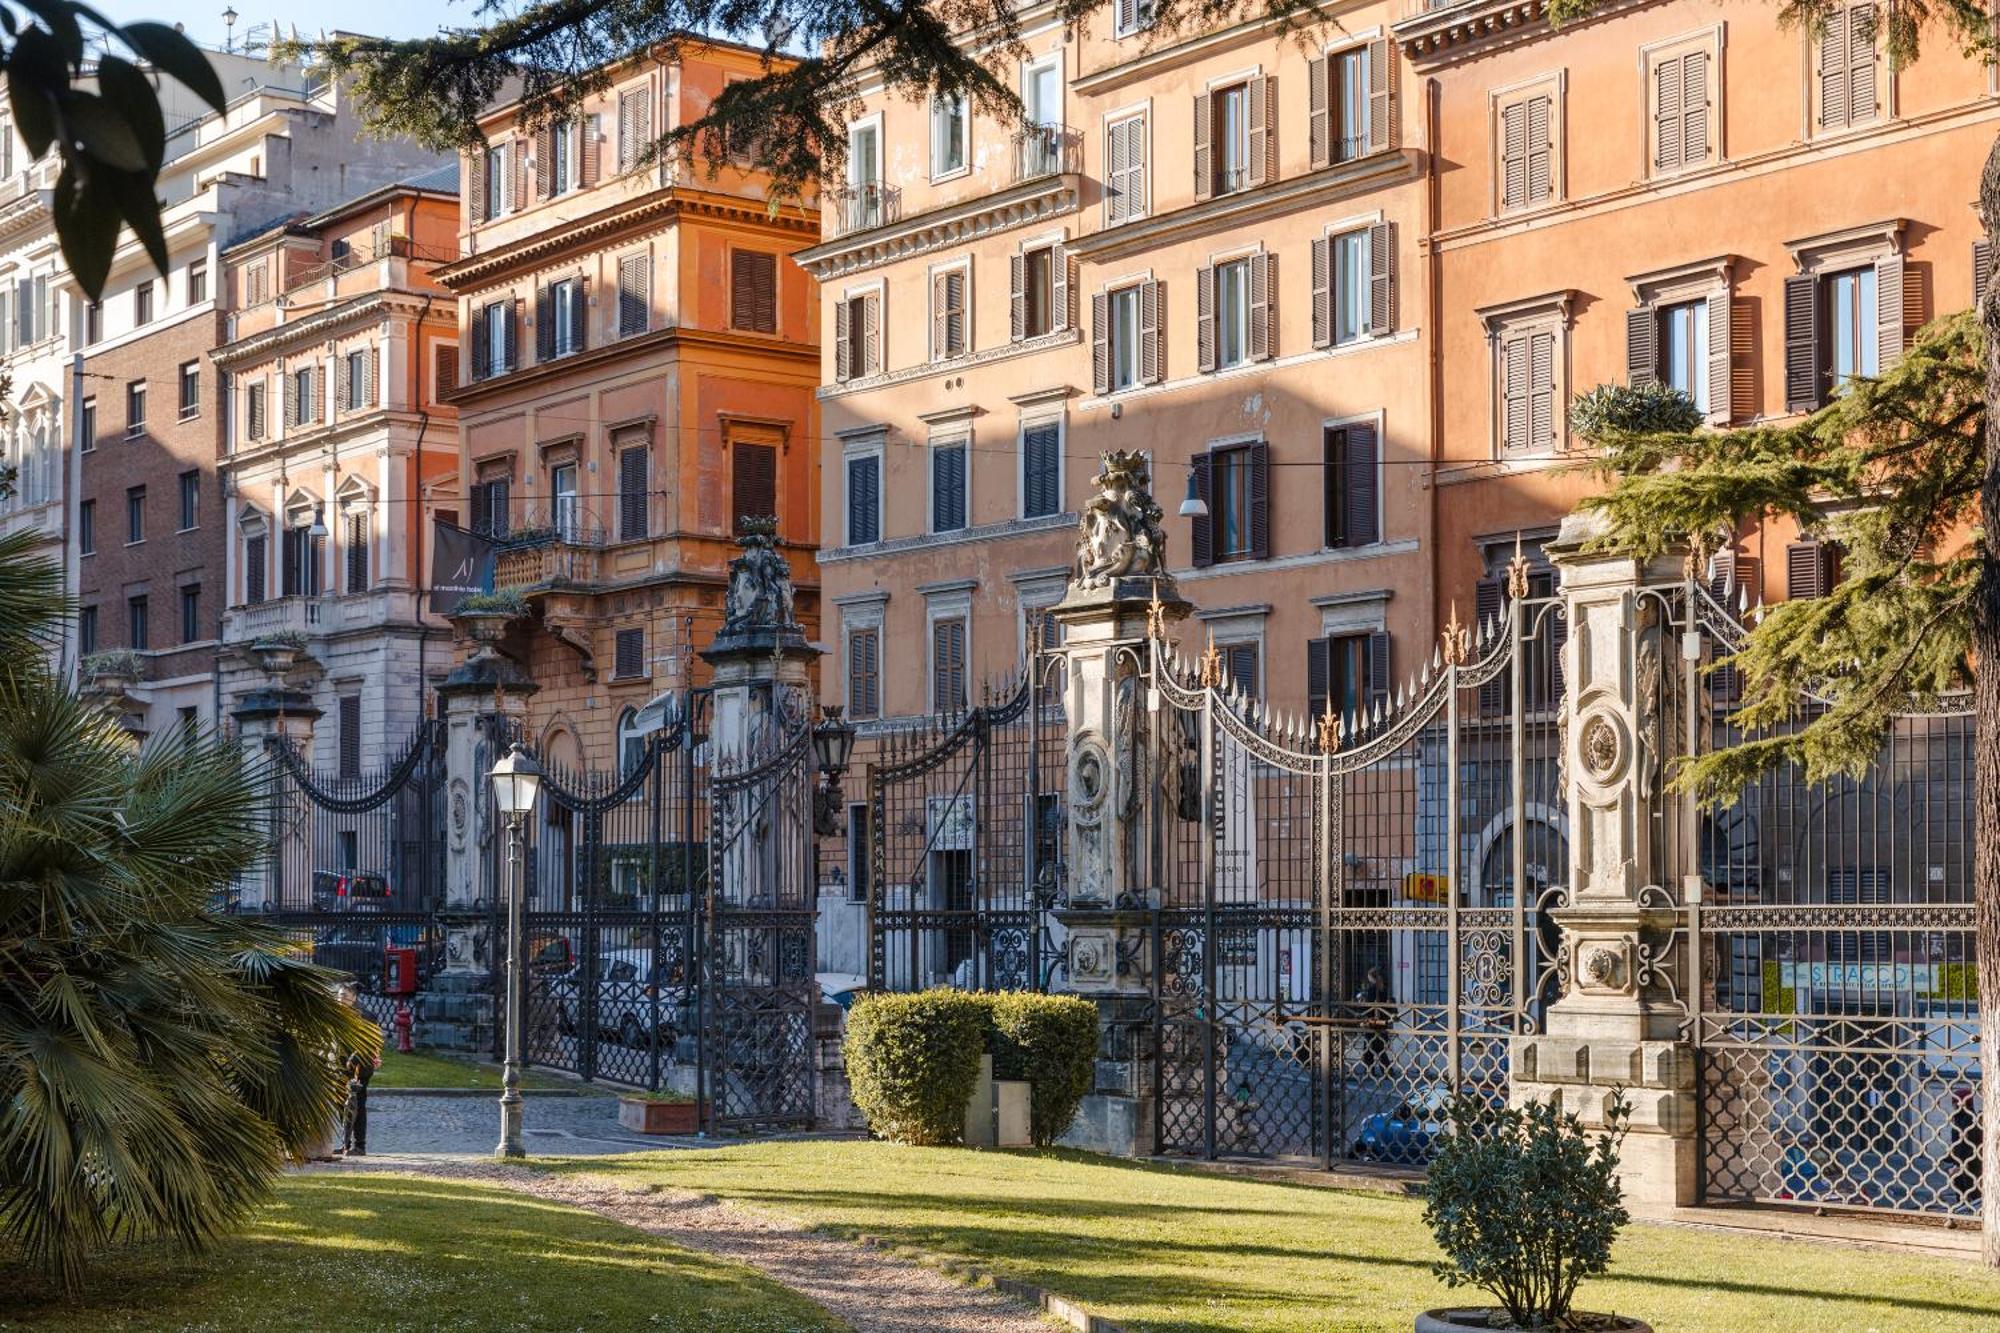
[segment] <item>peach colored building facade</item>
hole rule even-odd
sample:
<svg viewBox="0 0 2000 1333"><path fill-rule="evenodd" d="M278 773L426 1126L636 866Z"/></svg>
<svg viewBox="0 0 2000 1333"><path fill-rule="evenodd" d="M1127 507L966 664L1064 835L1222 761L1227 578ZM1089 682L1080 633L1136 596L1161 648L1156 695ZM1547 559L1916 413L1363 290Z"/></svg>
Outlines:
<svg viewBox="0 0 2000 1333"><path fill-rule="evenodd" d="M459 521L499 540L495 587L522 590L532 608L507 645L540 687L529 706L529 726L544 755L561 764L609 765L632 736L636 711L663 689L704 679L706 668L694 654L717 630L740 518L772 515L797 577L800 619L816 633L818 581L810 554L818 539L817 292L790 258L819 234L812 204L768 206L766 181L732 165L715 175L671 158L643 160L653 138L702 113L727 80L760 72L758 53L720 43L686 51L677 63L645 57L623 63L575 120L535 132L519 128L511 105L490 113L485 154L467 157L458 260L441 273L458 300Z"/></svg>
<svg viewBox="0 0 2000 1333"><path fill-rule="evenodd" d="M801 260L822 282L827 540L820 556L836 661L824 694L865 720L959 707L1020 662L1030 617L1062 595L1075 523L1103 450L1149 450L1176 577L1240 683L1296 714L1332 694L1349 708L1387 690L1428 654L1429 423L1419 244L1425 224L1421 140L1388 28L1397 10L1371 2L1335 6L1335 20L1303 42L1260 20L1195 35L1128 31L1129 6L1079 32L1027 6L1018 81L1036 131L864 85L850 126L846 186L824 211L826 237ZM1192 476L1211 513L1205 521L1176 515Z"/></svg>
<svg viewBox="0 0 2000 1333"><path fill-rule="evenodd" d="M450 479L457 465L456 410L439 402L438 361L456 342L455 304L431 275L456 253L457 168L448 165L361 196L317 216L277 226L225 250L220 281L232 309L230 340L208 356L223 383L228 607L223 619L225 703L269 684L246 650L260 639L283 632L303 636L308 653L292 684L306 689L322 716L313 733L314 760L326 770L356 777L398 752L424 715L427 686L451 667L449 626L424 608L431 514L424 491Z"/></svg>

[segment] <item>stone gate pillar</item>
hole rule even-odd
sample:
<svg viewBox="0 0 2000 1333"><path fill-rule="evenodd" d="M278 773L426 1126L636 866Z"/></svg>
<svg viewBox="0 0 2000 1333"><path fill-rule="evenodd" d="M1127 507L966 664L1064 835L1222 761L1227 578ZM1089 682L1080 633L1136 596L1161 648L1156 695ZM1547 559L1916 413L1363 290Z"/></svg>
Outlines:
<svg viewBox="0 0 2000 1333"><path fill-rule="evenodd" d="M1693 1050L1682 1034L1686 1012L1671 986L1677 911L1669 888L1663 813L1668 744L1660 701L1679 674L1680 642L1661 602L1641 592L1680 581L1678 556L1647 563L1619 551L1584 549L1599 528L1588 515L1572 515L1548 550L1560 573L1568 620L1561 740L1571 852L1568 904L1556 910L1567 990L1547 1011L1544 1035L1514 1039L1511 1092L1515 1100L1550 1099L1595 1126L1621 1092L1633 1110L1620 1168L1626 1195L1633 1207L1657 1210L1695 1202L1696 1175Z"/></svg>
<svg viewBox="0 0 2000 1333"><path fill-rule="evenodd" d="M288 644L259 644L267 650L253 657L269 678L266 685L243 696L232 716L244 755L252 765L266 766L267 799L276 801L281 780L272 746L279 740L289 740L301 755L311 759L315 723L321 713L308 694L292 687L287 679L300 654ZM255 869L243 877L240 908L247 912L275 910L283 906L302 908L311 907L311 883L285 886L283 879L287 862L303 867L301 872L310 876L311 868L301 856L287 857L285 847L274 844ZM275 835L281 839L299 831L299 821L274 821Z"/></svg>
<svg viewBox="0 0 2000 1333"><path fill-rule="evenodd" d="M1063 629L1067 723L1065 892L1055 911L1064 962L1056 988L1090 999L1099 1007L1101 1043L1096 1085L1064 1143L1124 1155L1149 1155L1153 1145L1150 1064L1153 913L1160 901L1157 865L1149 837L1150 817L1160 793L1148 675L1153 628L1185 618L1191 609L1166 571L1165 539L1143 454L1108 453L1080 519L1076 562L1065 597L1048 612Z"/></svg>

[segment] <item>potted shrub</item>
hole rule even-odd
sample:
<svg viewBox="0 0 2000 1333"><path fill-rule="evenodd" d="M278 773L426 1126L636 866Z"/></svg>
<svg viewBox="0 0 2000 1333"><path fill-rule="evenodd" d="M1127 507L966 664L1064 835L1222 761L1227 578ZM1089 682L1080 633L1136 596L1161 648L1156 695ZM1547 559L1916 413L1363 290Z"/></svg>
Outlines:
<svg viewBox="0 0 2000 1333"><path fill-rule="evenodd" d="M1623 1097L1613 1102L1603 1131L1588 1134L1579 1119L1546 1102L1500 1108L1480 1099L1460 1097L1447 1108L1448 1125L1430 1169L1424 1216L1446 1258L1434 1271L1449 1287L1478 1286L1498 1300L1499 1306L1433 1310L1417 1317L1415 1333L1452 1333L1466 1329L1562 1330L1566 1333L1651 1333L1648 1324L1620 1315L1577 1312L1571 1307L1578 1284L1607 1270L1616 1233L1629 1219L1617 1176L1618 1150L1630 1119Z"/></svg>
<svg viewBox="0 0 2000 1333"><path fill-rule="evenodd" d="M449 614L450 620L464 628L467 635L484 649L490 649L504 638L509 624L526 613L526 602L520 591L511 588L490 592L474 593L463 598Z"/></svg>
<svg viewBox="0 0 2000 1333"><path fill-rule="evenodd" d="M619 1099L619 1122L626 1128L645 1134L693 1134L698 1132L698 1109L694 1098L684 1093L662 1091L649 1093L621 1093Z"/></svg>
<svg viewBox="0 0 2000 1333"><path fill-rule="evenodd" d="M145 664L140 654L131 650L106 650L85 655L80 662L80 674L86 683L99 689L115 690L135 683L144 676Z"/></svg>

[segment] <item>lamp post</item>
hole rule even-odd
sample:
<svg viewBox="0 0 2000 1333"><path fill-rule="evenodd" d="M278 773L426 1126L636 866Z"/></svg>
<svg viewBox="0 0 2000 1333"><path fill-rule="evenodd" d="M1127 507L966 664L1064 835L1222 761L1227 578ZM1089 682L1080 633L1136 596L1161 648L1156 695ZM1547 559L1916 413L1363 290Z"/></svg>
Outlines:
<svg viewBox="0 0 2000 1333"><path fill-rule="evenodd" d="M815 832L822 837L834 836L840 831L841 779L847 768L858 729L845 719L840 705L823 705L821 721L814 727L812 739L818 767L824 779L815 804Z"/></svg>
<svg viewBox="0 0 2000 1333"><path fill-rule="evenodd" d="M521 1076L521 1034L524 1003L522 821L534 806L543 772L535 760L516 742L490 771L497 809L506 817L509 833L508 923L503 1091L500 1098L501 1138L494 1155L503 1158L525 1157L522 1125Z"/></svg>

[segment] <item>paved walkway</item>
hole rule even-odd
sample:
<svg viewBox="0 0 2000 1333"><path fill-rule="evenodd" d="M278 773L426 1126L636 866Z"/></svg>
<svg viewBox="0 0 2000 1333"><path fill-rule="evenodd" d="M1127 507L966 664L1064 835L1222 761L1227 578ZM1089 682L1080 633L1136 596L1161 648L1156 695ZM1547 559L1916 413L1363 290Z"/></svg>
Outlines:
<svg viewBox="0 0 2000 1333"><path fill-rule="evenodd" d="M371 1092L369 1100L369 1148L372 1155L491 1156L499 1137L498 1094L454 1095L407 1094L385 1089ZM618 1100L612 1095L541 1094L531 1090L523 1094L526 1147L531 1154L572 1156L685 1149L691 1141L639 1135L620 1127L617 1118Z"/></svg>

